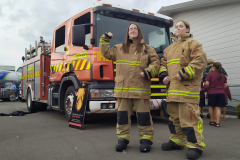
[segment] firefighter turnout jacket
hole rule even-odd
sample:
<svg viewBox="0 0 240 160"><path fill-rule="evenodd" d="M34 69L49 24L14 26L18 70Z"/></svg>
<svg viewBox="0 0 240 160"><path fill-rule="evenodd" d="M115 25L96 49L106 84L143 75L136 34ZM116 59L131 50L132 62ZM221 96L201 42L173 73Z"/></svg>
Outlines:
<svg viewBox="0 0 240 160"><path fill-rule="evenodd" d="M160 65L159 59L154 49L148 45L143 45L141 52L137 52L136 44L130 43L129 49L129 53L124 53L122 49L122 44L118 44L114 46L110 50L110 44L109 46L110 38L108 35L104 34L103 35L100 40L100 49L101 53L106 59L116 61L116 73L114 93L114 97L121 98L133 98L150 99L151 89L150 90L151 78L155 77L158 73ZM143 70L145 78L140 75ZM144 43L144 40L142 39L141 43ZM133 40L129 39L131 43L131 41Z"/></svg>
<svg viewBox="0 0 240 160"><path fill-rule="evenodd" d="M191 34L187 33L183 33L179 42L177 40L176 36L171 37L175 42L165 49L163 53L163 57L160 63L160 69L159 71L160 75L167 75L170 77L170 81L167 86L167 102L179 102L199 104L199 90L201 82L201 75L207 64L207 59L206 54L207 53L203 52L202 45L197 41L192 38ZM180 81L174 78L178 73L182 80Z"/></svg>

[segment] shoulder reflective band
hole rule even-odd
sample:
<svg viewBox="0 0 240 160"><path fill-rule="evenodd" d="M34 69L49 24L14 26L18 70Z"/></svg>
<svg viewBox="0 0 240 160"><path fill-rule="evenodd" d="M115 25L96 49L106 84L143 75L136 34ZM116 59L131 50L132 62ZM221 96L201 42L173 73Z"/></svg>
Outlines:
<svg viewBox="0 0 240 160"><path fill-rule="evenodd" d="M173 90L169 90L167 93L167 95L179 95L191 97L199 97L200 92L189 92L185 91Z"/></svg>
<svg viewBox="0 0 240 160"><path fill-rule="evenodd" d="M100 40L100 44L109 44L109 42L102 40Z"/></svg>
<svg viewBox="0 0 240 160"><path fill-rule="evenodd" d="M167 61L167 65L169 65L175 63L180 63L180 58L176 59L174 59Z"/></svg>
<svg viewBox="0 0 240 160"><path fill-rule="evenodd" d="M161 67L159 71L160 72L167 71L167 68L165 67Z"/></svg>
<svg viewBox="0 0 240 160"><path fill-rule="evenodd" d="M186 69L188 72L190 76L190 79L194 79L195 78L195 74L190 66L187 66Z"/></svg>
<svg viewBox="0 0 240 160"><path fill-rule="evenodd" d="M121 64L134 65L139 65L140 67L140 61L128 61L122 60L118 60L117 59L116 64Z"/></svg>

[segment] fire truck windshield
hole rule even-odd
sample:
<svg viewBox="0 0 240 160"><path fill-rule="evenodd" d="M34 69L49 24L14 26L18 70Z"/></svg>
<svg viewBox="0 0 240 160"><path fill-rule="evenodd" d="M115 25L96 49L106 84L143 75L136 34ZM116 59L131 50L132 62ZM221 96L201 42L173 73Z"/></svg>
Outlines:
<svg viewBox="0 0 240 160"><path fill-rule="evenodd" d="M97 20L96 18L97 26L97 46L99 46L99 40L104 33L109 32L113 33L113 37L110 42L110 47L112 47L117 44L125 42L127 29L128 25L133 21L122 19L109 17L99 14L97 14ZM169 43L169 37L167 33L169 30L169 28L163 26L161 27L143 23L137 22L136 23L140 26L145 42L151 46L155 49L157 53L161 52L166 48L168 47Z"/></svg>

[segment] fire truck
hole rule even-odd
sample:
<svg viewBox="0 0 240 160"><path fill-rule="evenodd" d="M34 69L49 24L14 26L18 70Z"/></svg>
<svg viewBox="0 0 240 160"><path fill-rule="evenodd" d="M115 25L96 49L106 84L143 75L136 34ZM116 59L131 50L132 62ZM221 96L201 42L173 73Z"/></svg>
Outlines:
<svg viewBox="0 0 240 160"><path fill-rule="evenodd" d="M25 49L25 57L26 61L22 64L22 78L21 82L22 86L22 99L26 100L28 111L35 112L39 110L45 110L49 107L65 115L68 121L70 120L74 101L76 101L75 96L79 88L86 88L88 91L88 96L85 114L112 113L118 112L117 99L113 97L114 91L114 81L117 70L115 62L104 58L101 54L99 47L99 42L101 35L107 32L112 32L114 35L110 42L110 47L125 41L127 28L130 22L137 22L141 28L145 42L154 48L159 57L163 54L163 50L169 46L170 42L170 33L169 28L173 26L173 21L170 17L156 13L149 12L142 10L101 1L97 1L92 7L81 12L72 17L54 28L52 44L48 43L43 40L39 43L35 42L35 45ZM166 95L166 86L159 82L158 76L151 79L151 112L157 114L161 108L161 103Z"/></svg>

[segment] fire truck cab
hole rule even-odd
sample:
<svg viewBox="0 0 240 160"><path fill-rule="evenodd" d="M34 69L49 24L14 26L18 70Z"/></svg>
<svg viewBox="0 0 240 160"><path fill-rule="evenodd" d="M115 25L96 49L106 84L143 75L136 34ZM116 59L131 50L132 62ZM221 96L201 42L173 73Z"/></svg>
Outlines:
<svg viewBox="0 0 240 160"><path fill-rule="evenodd" d="M101 54L99 47L99 38L106 32L112 32L114 35L110 42L110 47L125 41L127 28L130 22L136 22L140 26L146 43L154 48L160 57L164 49L168 47L170 43L170 35L169 28L173 26L173 22L171 18L160 14L147 12L148 11L136 9L115 4L98 1L92 7L81 12L57 26L54 30L52 44L43 42L39 44L35 43L35 47L30 47L29 51L26 49L25 57L26 61L22 65L23 69L22 74L22 98L26 99L28 110L32 112L39 110L46 110L47 106L53 109L58 110L66 115L67 120L69 120L72 112L73 102L76 101L75 94L79 88L87 88L89 92L88 98L88 102L86 106L86 113L112 113L117 112L117 100L113 97L114 89L114 82L116 70L116 63L104 58ZM158 77L152 78L151 91L151 110L159 112L161 103L166 95L166 85L159 83Z"/></svg>

